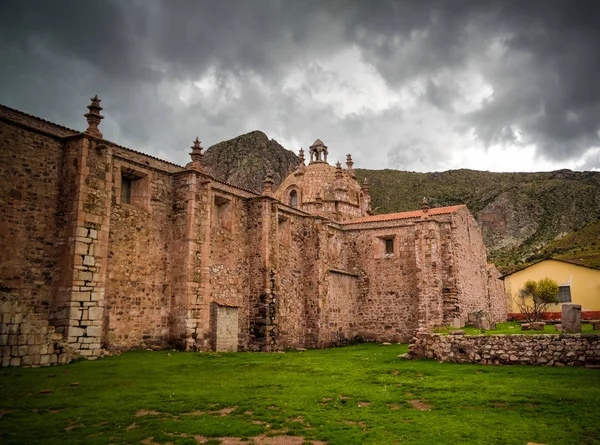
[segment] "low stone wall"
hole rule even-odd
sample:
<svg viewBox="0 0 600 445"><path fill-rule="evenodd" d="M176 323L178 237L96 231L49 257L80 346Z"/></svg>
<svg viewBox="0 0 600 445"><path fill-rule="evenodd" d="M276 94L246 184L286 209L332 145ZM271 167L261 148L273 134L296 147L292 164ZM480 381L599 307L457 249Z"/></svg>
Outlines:
<svg viewBox="0 0 600 445"><path fill-rule="evenodd" d="M596 334L524 335L493 335L489 336L479 335L472 336L462 335L444 335L420 332L413 339L409 347L409 354L411 358L430 358L442 361L462 363L493 364L493 365L506 364L561 366L575 366L600 365L600 335Z"/></svg>
<svg viewBox="0 0 600 445"><path fill-rule="evenodd" d="M53 364L62 364L70 362L72 358L72 353L60 333L55 333L55 328L49 324L45 313L36 313L32 307L23 305L18 301L0 301L0 366L4 367L13 366L47 366Z"/></svg>

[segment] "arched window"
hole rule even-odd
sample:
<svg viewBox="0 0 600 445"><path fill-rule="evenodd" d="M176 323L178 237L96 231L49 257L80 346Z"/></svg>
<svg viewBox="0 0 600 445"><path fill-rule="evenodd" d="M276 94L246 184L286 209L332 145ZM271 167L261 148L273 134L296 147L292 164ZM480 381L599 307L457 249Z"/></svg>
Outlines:
<svg viewBox="0 0 600 445"><path fill-rule="evenodd" d="M297 207L297 194L296 190L292 190L289 195L289 203L290 207Z"/></svg>

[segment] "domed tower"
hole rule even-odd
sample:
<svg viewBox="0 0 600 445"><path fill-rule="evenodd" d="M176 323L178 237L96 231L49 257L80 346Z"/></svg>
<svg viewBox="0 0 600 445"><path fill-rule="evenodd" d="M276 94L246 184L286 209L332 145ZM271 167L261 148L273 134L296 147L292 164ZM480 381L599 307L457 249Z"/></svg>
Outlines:
<svg viewBox="0 0 600 445"><path fill-rule="evenodd" d="M299 167L285 178L275 193L275 198L289 206L339 222L355 219L370 213L370 199L368 186L361 187L354 173L351 155L347 156L346 169L343 169L339 161L335 167L327 163L328 149L321 140L317 139L310 147L309 151L310 159L308 166L305 165L304 152L301 148L299 153L300 161Z"/></svg>

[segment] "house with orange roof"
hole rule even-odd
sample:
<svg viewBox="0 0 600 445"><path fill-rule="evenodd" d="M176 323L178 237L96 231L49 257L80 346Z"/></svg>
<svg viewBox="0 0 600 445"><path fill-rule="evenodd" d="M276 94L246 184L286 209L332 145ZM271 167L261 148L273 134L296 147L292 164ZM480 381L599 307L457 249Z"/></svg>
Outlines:
<svg viewBox="0 0 600 445"><path fill-rule="evenodd" d="M299 165L277 186L269 173L260 194L219 181L203 169L203 149L197 137L192 144L189 164L180 166L106 140L101 133L102 108L98 97L93 98L86 114L87 128L80 132L0 105L0 287L0 318L5 335L1 336L2 366L39 365L68 361L73 357L99 357L105 350L147 347L178 347L186 350L271 351L294 347L317 348L345 344L359 338L372 341L407 341L419 330L444 325L463 326L470 313L484 311L495 321L506 320L506 299L496 269L488 265L480 228L465 205L431 208L425 198L419 210L372 216L369 183L358 183L349 154L344 165L328 163L328 148L319 138L310 146L308 163L301 149Z"/></svg>

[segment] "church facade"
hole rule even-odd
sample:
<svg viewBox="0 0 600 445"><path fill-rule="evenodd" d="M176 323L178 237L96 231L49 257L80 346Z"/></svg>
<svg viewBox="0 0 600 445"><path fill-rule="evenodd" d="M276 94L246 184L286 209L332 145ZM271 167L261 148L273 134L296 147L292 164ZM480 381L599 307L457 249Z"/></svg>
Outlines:
<svg viewBox="0 0 600 445"><path fill-rule="evenodd" d="M386 215L370 215L369 185L357 183L350 155L344 168L328 164L328 148L318 139L310 148L308 162L300 151L301 164L273 191L273 179L267 174L261 195L216 180L203 169L200 141L194 141L189 165L182 167L118 145L104 139L98 127L102 119L100 101L96 96L88 107L88 128L82 133L0 105L0 348L3 366L42 365L68 361L72 356L97 357L108 349L177 346L187 350L272 351L292 347L317 348L343 344L358 338L374 341L408 341L417 330L450 324L463 325L470 312L486 311L494 321L506 320L506 299L496 269L489 266L479 226L465 206L429 208L425 200L420 210Z"/></svg>

